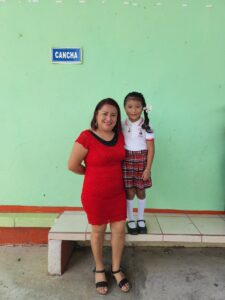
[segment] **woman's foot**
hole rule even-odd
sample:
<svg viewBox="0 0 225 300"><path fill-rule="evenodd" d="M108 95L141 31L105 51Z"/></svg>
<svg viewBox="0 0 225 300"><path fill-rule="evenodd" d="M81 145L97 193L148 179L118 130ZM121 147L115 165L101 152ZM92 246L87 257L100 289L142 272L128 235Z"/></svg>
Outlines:
<svg viewBox="0 0 225 300"><path fill-rule="evenodd" d="M121 270L120 268L119 270L113 271L113 270L111 271L113 276L117 283L117 284L121 290L121 291L126 293L127 292L130 290L130 286L128 281L124 274Z"/></svg>
<svg viewBox="0 0 225 300"><path fill-rule="evenodd" d="M101 295L106 295L108 292L108 283L106 279L106 274L104 269L102 270L98 270L94 269L93 271L95 274L95 281L96 291Z"/></svg>

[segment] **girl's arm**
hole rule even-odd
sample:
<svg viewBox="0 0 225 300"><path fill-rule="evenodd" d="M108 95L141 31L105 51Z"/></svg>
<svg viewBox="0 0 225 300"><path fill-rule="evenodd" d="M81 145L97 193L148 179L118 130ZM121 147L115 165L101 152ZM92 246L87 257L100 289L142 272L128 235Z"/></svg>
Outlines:
<svg viewBox="0 0 225 300"><path fill-rule="evenodd" d="M153 163L155 149L154 144L154 140L146 140L148 153L147 156L147 162L146 167L143 173L142 177L144 181L148 180L150 177L151 173L152 161Z"/></svg>
<svg viewBox="0 0 225 300"><path fill-rule="evenodd" d="M77 142L75 142L69 159L68 164L68 169L73 172L81 175L85 174L85 167L82 163L86 156L88 152L88 150L82 146L82 145Z"/></svg>

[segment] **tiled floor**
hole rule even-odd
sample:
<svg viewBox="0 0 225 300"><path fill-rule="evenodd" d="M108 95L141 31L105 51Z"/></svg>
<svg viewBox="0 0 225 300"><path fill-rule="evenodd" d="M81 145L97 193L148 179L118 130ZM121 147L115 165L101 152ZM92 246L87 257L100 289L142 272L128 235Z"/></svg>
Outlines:
<svg viewBox="0 0 225 300"><path fill-rule="evenodd" d="M145 217L148 229L148 235L137 235L135 236L126 234L126 241L136 242L140 241L147 242L180 242L203 243L225 243L225 219L223 215L210 215L166 214L157 214L147 213ZM91 227L87 222L85 214L81 212L64 212L56 221L49 233L49 239L72 240L79 240L81 241L90 240ZM108 226L106 234L106 240L110 240L110 229Z"/></svg>

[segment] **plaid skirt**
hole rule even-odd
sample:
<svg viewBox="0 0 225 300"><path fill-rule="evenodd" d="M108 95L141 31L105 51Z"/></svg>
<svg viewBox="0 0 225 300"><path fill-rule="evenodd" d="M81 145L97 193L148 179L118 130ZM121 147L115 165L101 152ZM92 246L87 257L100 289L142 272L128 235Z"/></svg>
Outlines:
<svg viewBox="0 0 225 300"><path fill-rule="evenodd" d="M143 171L145 170L147 162L147 150L136 151L132 151L126 150L126 155L125 159L122 164L123 176L125 187L126 189L131 188L137 188L142 190L143 189L148 188L152 186L152 182L151 178L145 181L142 178Z"/></svg>

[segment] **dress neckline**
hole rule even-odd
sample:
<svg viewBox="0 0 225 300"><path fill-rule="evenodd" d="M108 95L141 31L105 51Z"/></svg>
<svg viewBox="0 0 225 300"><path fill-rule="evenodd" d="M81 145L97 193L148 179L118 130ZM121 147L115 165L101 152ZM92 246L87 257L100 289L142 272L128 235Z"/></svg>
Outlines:
<svg viewBox="0 0 225 300"><path fill-rule="evenodd" d="M116 131L113 137L110 141L107 141L103 139L93 132L94 131L89 130L89 131L93 136L94 137L101 143L107 146L114 146L117 142L118 138L118 134Z"/></svg>

